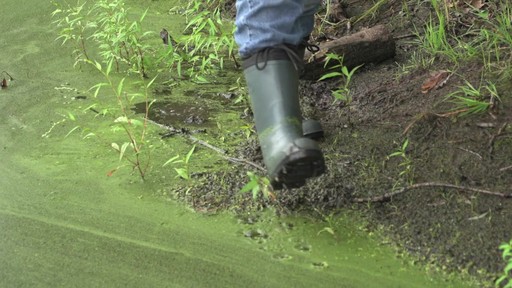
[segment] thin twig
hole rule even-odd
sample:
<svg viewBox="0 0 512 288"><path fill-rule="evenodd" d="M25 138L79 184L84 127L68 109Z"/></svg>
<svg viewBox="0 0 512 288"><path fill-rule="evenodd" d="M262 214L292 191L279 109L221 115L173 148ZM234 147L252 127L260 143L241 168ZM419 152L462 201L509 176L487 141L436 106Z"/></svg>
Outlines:
<svg viewBox="0 0 512 288"><path fill-rule="evenodd" d="M355 203L380 202L384 202L390 200L392 197L414 189L428 187L449 188L459 190L465 192L471 192L484 194L494 196L505 198L512 198L512 193L503 193L486 190L450 184L431 182L424 183L419 183L408 186L396 191L384 194L379 196L363 198L357 198L350 200Z"/></svg>
<svg viewBox="0 0 512 288"><path fill-rule="evenodd" d="M494 144L496 140L496 138L502 135L503 135L503 130L507 127L509 123L507 122L505 122L498 130L496 134L493 135L490 139L488 144L489 148L489 154L491 154L492 156L494 149Z"/></svg>
<svg viewBox="0 0 512 288"><path fill-rule="evenodd" d="M512 165L505 167L499 169L499 171L503 172L504 171L509 170L507 169L512 169Z"/></svg>
<svg viewBox="0 0 512 288"><path fill-rule="evenodd" d="M399 40L407 38L417 37L417 34L415 34L411 33L411 34L400 35L396 36L393 37L394 40Z"/></svg>
<svg viewBox="0 0 512 288"><path fill-rule="evenodd" d="M226 155L226 151L220 148L214 146L191 135L184 133L180 133L180 135L186 136L188 139L195 143L197 143L214 151L218 153L223 158L231 162L239 164L243 164L251 166L262 171L266 170L261 166L255 163L245 159L237 158ZM171 127L164 125L148 119L148 123L149 122L159 127L170 131L174 131Z"/></svg>
<svg viewBox="0 0 512 288"><path fill-rule="evenodd" d="M475 152L468 149L463 148L461 147L457 147L458 149L472 154L476 156L481 160L484 158L479 154Z"/></svg>

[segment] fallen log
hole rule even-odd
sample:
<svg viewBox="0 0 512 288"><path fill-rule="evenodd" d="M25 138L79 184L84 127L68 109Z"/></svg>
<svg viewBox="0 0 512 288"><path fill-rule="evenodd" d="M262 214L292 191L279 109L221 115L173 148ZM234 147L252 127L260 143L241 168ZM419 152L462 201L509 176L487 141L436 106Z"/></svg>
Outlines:
<svg viewBox="0 0 512 288"><path fill-rule="evenodd" d="M364 64L373 63L378 63L395 57L395 41L391 34L384 25L378 25L344 37L334 40L328 42L324 42L319 45L319 51L315 53L311 53L310 51L306 51L304 58L305 62L305 72L301 79L312 80L316 80L329 71L332 66L339 64L332 60L325 68L326 54L333 53L343 56L343 65L350 69Z"/></svg>

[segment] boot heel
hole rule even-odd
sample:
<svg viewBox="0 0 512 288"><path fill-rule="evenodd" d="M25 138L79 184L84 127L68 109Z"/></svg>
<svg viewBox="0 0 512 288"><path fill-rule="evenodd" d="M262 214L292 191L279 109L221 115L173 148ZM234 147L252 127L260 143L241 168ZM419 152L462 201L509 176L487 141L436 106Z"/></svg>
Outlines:
<svg viewBox="0 0 512 288"><path fill-rule="evenodd" d="M279 164L276 170L271 177L271 183L274 189L278 190L284 187L289 188L297 188L304 186L307 178L316 177L322 175L326 170L324 158L322 153L311 139L301 138L295 141L298 145L298 149L286 156Z"/></svg>

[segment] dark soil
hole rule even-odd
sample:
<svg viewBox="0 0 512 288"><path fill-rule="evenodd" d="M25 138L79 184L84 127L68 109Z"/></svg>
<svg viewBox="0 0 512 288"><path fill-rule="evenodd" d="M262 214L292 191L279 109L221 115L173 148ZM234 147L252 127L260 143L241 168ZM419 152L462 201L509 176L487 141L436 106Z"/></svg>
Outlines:
<svg viewBox="0 0 512 288"><path fill-rule="evenodd" d="M355 19L373 5L374 1L351 1L338 5L329 18L337 26L327 25L312 35L312 41L316 43L356 32L362 29L380 24L386 25L396 39L396 57L383 63L369 64L359 70L350 84L353 99L349 104L334 101L330 90L337 89L340 79L321 82L301 81L301 91L304 116L322 121L326 137L321 141L329 171L303 188L277 192L277 201L253 201L248 194L242 197L238 192L247 180L245 171L255 169L245 166L225 172L196 176L202 185L182 196L201 212L227 208L238 211L270 205L277 207L284 213L291 211L310 211L312 207L328 213L341 208L356 209L365 212L373 228L383 227L387 236L395 241L402 251L408 251L424 261L451 271L465 271L489 281L504 268L498 245L512 238L512 199L489 193L494 192L510 196L512 188L512 99L509 95L509 80L498 82L498 90L503 96L499 105L487 113L463 117L445 114L455 107L442 99L467 80L478 87L483 65L477 62L461 62L445 85L426 94L420 93L422 84L434 70L454 70L454 65L439 57L428 69L414 69L406 73L400 67L409 63L413 53L420 53L417 46L410 43L415 39L415 27L423 27L432 10L429 1L388 1L373 14L347 28L348 19ZM257 142L254 137L229 155L262 164ZM400 176L405 167L401 158L388 156L399 148L406 139L410 141L404 154L411 160L410 171ZM463 33L461 21L452 24L456 33ZM391 197L379 198L393 191L403 191ZM418 183L428 183L422 186L410 186ZM484 9L494 9L489 3Z"/></svg>

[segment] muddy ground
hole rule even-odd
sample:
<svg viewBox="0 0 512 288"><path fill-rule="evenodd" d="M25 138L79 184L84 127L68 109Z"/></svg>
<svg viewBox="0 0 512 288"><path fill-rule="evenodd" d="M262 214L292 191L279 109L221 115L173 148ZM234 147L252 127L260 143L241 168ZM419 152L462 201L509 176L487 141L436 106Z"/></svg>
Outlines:
<svg viewBox="0 0 512 288"><path fill-rule="evenodd" d="M396 40L396 57L381 63L364 65L355 75L350 84L352 103L335 102L330 92L340 84L340 80L301 82L302 106L306 117L321 120L326 135L321 141L329 171L300 189L276 192L277 200L252 200L250 195L240 196L239 190L247 181L246 171L255 169L242 165L221 173L196 174L199 184L191 191L178 190L178 194L199 211L214 211L220 209L230 209L241 213L269 205L277 208L280 213L306 212L315 215L328 215L340 209L354 209L366 216L371 229L380 230L399 247L399 251L409 252L423 263L433 264L437 268L453 272L465 271L489 281L504 268L498 245L512 238L512 199L503 196L512 193L512 100L509 81L498 82L498 90L503 96L497 107L488 113L463 117L446 114L454 109L453 104L441 101L466 80L478 86L483 65L477 61L462 63L457 67L441 58L435 60L429 68L404 71L401 67L409 65L414 53L419 53L418 47L410 42L415 41L416 26L420 32L432 10L429 1L389 1L378 9L375 14L351 25L348 31L347 19L353 19L373 5L373 1L353 1L338 6L330 19L336 26L327 25L321 30L315 30L311 40L315 43L346 35L380 24L385 24ZM239 147L229 150L229 155L261 164L261 155L254 135ZM432 72L446 69L455 72L445 85L426 94L421 93L422 84ZM399 177L404 168L402 157L387 157L399 149L406 138L410 141L404 154L410 159L410 170ZM394 191L402 192L390 197L383 197ZM453 27L460 30L464 27L455 23ZM485 9L493 9L489 4Z"/></svg>

